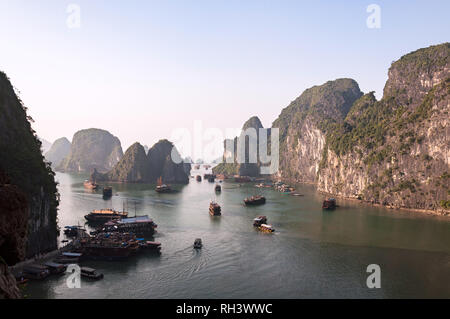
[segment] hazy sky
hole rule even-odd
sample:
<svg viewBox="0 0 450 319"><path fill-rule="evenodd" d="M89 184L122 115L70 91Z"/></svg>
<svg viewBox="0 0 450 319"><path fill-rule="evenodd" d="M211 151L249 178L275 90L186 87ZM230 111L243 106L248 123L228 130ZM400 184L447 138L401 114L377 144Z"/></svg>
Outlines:
<svg viewBox="0 0 450 319"><path fill-rule="evenodd" d="M0 0L0 69L7 73L35 120L33 126L40 136L50 141L66 135L70 140L77 130L93 127L106 129L121 139L124 150L135 140L150 146L161 138L170 137L174 129L183 127L193 130L194 120L202 120L204 127L239 128L251 115L258 115L265 126L270 126L282 109L309 87L341 77L350 77L356 80L364 92L375 90L380 99L390 64L404 54L422 47L449 41L450 21L448 15L450 8L449 1L232 1L228 0L140 1L91 0L87 1ZM381 7L381 28L367 28L367 6L374 3ZM81 28L68 28L67 6L72 3L80 5Z"/></svg>

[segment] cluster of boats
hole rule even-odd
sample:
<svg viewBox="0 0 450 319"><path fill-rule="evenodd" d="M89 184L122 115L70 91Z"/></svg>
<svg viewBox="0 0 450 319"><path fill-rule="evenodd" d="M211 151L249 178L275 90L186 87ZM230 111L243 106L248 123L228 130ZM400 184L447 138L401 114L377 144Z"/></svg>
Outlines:
<svg viewBox="0 0 450 319"><path fill-rule="evenodd" d="M21 271L15 273L16 282L22 285L26 283L30 280L43 280L53 275L64 275L67 270L67 264L75 264L79 262L79 259L69 258L64 264L58 261L59 256L56 260L42 263L35 263L24 266ZM80 272L81 277L88 279L94 280L98 280L103 279L104 275L96 270L92 268L86 267L80 267L81 273Z"/></svg>

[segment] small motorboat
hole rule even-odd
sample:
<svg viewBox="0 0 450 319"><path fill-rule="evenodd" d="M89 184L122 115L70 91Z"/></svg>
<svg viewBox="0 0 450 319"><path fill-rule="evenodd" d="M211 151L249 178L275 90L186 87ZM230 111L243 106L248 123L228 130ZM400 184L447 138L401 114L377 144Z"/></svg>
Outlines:
<svg viewBox="0 0 450 319"><path fill-rule="evenodd" d="M265 224L261 224L258 228L261 232L271 233L275 232L275 228L274 230L273 226Z"/></svg>
<svg viewBox="0 0 450 319"><path fill-rule="evenodd" d="M256 227L260 227L262 225L267 223L267 217L265 216L260 216L256 218L253 221L253 226Z"/></svg>
<svg viewBox="0 0 450 319"><path fill-rule="evenodd" d="M217 184L215 186L215 192L221 192L222 188L221 185Z"/></svg>
<svg viewBox="0 0 450 319"><path fill-rule="evenodd" d="M194 249L201 249L202 247L202 240L199 238L197 238L194 242Z"/></svg>
<svg viewBox="0 0 450 319"><path fill-rule="evenodd" d="M253 196L245 199L244 201L245 205L250 206L262 205L266 203L266 198L263 196L256 195L258 196Z"/></svg>
<svg viewBox="0 0 450 319"><path fill-rule="evenodd" d="M88 279L93 280L100 280L104 278L104 276L102 273L98 273L95 269L87 267L81 267L81 276Z"/></svg>

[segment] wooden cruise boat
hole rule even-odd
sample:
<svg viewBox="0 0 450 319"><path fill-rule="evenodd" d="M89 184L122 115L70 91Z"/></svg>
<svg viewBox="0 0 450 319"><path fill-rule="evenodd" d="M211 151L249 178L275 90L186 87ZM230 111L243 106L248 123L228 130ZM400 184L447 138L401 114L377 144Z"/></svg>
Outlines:
<svg viewBox="0 0 450 319"><path fill-rule="evenodd" d="M261 232L271 233L275 232L275 228L274 230L273 226L265 224L261 224L258 228Z"/></svg>
<svg viewBox="0 0 450 319"><path fill-rule="evenodd" d="M123 212L112 210L114 209L102 209L98 210L93 210L92 212L87 215L85 215L85 219L89 222L96 223L104 223L108 221L116 219L120 219L128 217L128 212L123 211Z"/></svg>
<svg viewBox="0 0 450 319"><path fill-rule="evenodd" d="M172 192L172 190L170 186L166 184L163 183L162 178L163 177L159 177L155 191L158 193L168 193Z"/></svg>
<svg viewBox="0 0 450 319"><path fill-rule="evenodd" d="M221 216L221 209L220 205L219 205L215 202L211 202L210 205L209 210L209 214L212 216Z"/></svg>
<svg viewBox="0 0 450 319"><path fill-rule="evenodd" d="M264 196L256 195L257 196L253 196L246 198L245 198L244 202L246 206L251 206L262 205L266 203L266 199Z"/></svg>

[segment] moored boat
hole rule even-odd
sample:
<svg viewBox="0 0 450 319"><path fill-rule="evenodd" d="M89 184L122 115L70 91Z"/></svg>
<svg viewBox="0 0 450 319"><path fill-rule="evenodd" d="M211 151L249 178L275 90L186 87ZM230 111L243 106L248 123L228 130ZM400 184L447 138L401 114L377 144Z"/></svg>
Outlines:
<svg viewBox="0 0 450 319"><path fill-rule="evenodd" d="M53 261L54 263L61 264L75 264L79 263L81 258L82 258L82 254L81 253L69 252L63 252L63 253L56 257Z"/></svg>
<svg viewBox="0 0 450 319"><path fill-rule="evenodd" d="M70 237L76 237L78 236L80 232L84 232L86 231L84 227L80 226L65 226L64 228L64 232L65 236Z"/></svg>
<svg viewBox="0 0 450 319"><path fill-rule="evenodd" d="M53 262L47 262L43 265L45 266L49 269L51 274L62 274L66 271L67 267L65 264L61 264Z"/></svg>
<svg viewBox="0 0 450 319"><path fill-rule="evenodd" d="M332 198L329 198L324 200L322 205L322 209L331 210L336 208L337 207L336 203L336 199Z"/></svg>
<svg viewBox="0 0 450 319"><path fill-rule="evenodd" d="M84 182L84 187L87 189L94 190L98 189L99 185L94 182L96 181L86 180Z"/></svg>
<svg viewBox="0 0 450 319"><path fill-rule="evenodd" d="M94 210L90 213L87 215L85 215L85 219L89 221L89 222L100 223L105 222L116 219L126 218L128 215L127 211L122 212L116 211L112 209L101 209L99 210Z"/></svg>
<svg viewBox="0 0 450 319"><path fill-rule="evenodd" d="M202 179L201 175L197 175L196 177L196 181L199 182L203 181L202 180Z"/></svg>
<svg viewBox="0 0 450 319"><path fill-rule="evenodd" d="M95 234L103 232L103 233L108 232L112 233L116 232L125 233L132 233L138 236L151 236L156 232L157 224L151 219L146 215L144 216L139 216L131 218L122 218L124 219L110 221L106 223L95 232L93 233Z"/></svg>
<svg viewBox="0 0 450 319"><path fill-rule="evenodd" d="M266 199L264 196L256 195L257 196L252 196L244 199L244 201L245 205L249 206L253 206L265 204L266 203Z"/></svg>
<svg viewBox="0 0 450 319"><path fill-rule="evenodd" d="M215 191L217 192L221 192L222 188L221 189L221 185L217 184L215 186Z"/></svg>
<svg viewBox="0 0 450 319"><path fill-rule="evenodd" d="M37 280L42 280L46 278L50 275L50 271L47 266L36 264L30 264L32 265L28 265L23 268L23 274L24 278L28 279Z"/></svg>
<svg viewBox="0 0 450 319"><path fill-rule="evenodd" d="M81 267L81 276L88 279L93 280L100 280L104 278L104 276L103 274L98 272L95 269L87 267Z"/></svg>
<svg viewBox="0 0 450 319"><path fill-rule="evenodd" d="M221 209L220 205L219 205L215 202L211 202L210 205L209 210L209 214L212 216L221 216Z"/></svg>
<svg viewBox="0 0 450 319"><path fill-rule="evenodd" d="M161 248L161 243L152 241L144 241L139 243L140 248L146 251L159 252L160 252Z"/></svg>
<svg viewBox="0 0 450 319"><path fill-rule="evenodd" d="M103 197L104 199L108 199L108 198L112 197L113 192L112 191L112 187L108 186L103 188Z"/></svg>

